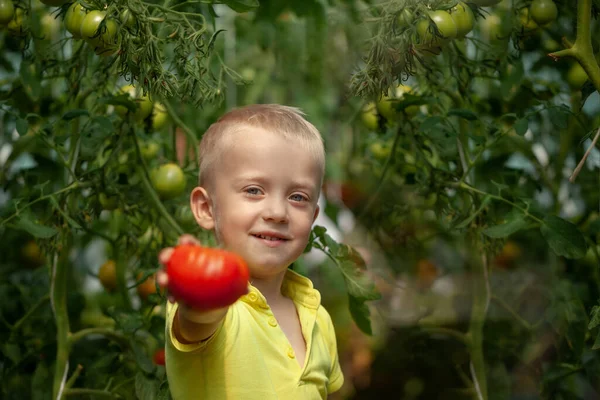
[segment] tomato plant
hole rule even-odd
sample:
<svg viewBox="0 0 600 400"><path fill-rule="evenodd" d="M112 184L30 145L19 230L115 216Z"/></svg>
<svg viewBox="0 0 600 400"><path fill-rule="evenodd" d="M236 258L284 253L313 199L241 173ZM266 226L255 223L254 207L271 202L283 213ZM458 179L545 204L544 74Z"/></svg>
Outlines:
<svg viewBox="0 0 600 400"><path fill-rule="evenodd" d="M473 13L470 7L463 2L459 2L457 5L450 10L450 14L456 26L457 30L456 37L460 39L465 37L473 28L475 24L475 18Z"/></svg>
<svg viewBox="0 0 600 400"><path fill-rule="evenodd" d="M417 26L417 30L421 43L428 45L435 46L441 45L444 41L456 38L458 33L456 23L448 12L441 10L438 10L429 12L427 17L420 20Z"/></svg>
<svg viewBox="0 0 600 400"><path fill-rule="evenodd" d="M195 245L178 245L174 250L166 266L166 272L169 278L168 290L174 297L193 307L200 309L214 309L229 306L248 291L249 272L245 261L236 254L220 249L208 248Z"/></svg>

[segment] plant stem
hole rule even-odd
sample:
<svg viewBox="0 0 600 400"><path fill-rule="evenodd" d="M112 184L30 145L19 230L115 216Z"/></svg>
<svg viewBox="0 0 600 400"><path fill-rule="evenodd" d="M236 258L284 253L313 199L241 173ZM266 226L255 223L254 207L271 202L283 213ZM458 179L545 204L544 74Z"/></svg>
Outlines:
<svg viewBox="0 0 600 400"><path fill-rule="evenodd" d="M430 335L435 335L437 334L451 337L464 344L470 347L470 340L468 336L461 332L457 330L443 327L432 326L432 327L425 326L421 326L420 329L421 331Z"/></svg>
<svg viewBox="0 0 600 400"><path fill-rule="evenodd" d="M485 362L483 351L483 330L490 300L490 291L488 278L487 261L487 256L481 247L478 239L472 240L476 254L482 254L481 260L474 259L472 264L473 268L473 301L471 313L471 317L468 334L470 338L470 345L469 347L471 358L470 368L476 394L478 400L488 400L486 373Z"/></svg>
<svg viewBox="0 0 600 400"><path fill-rule="evenodd" d="M129 347L129 342L128 338L120 333L115 331L111 329L103 328L97 327L99 328L88 328L80 330L70 335L69 339L69 343L71 346L86 336L95 334L104 336L113 340L118 343L123 347Z"/></svg>
<svg viewBox="0 0 600 400"><path fill-rule="evenodd" d="M69 362L69 342L68 338L69 330L69 321L67 311L67 286L68 256L70 248L70 239L64 239L62 244L64 245L59 258L58 250L54 253L52 265L51 286L50 297L51 295L51 303L57 329L57 351L53 383L53 399L60 400L64 391Z"/></svg>
<svg viewBox="0 0 600 400"><path fill-rule="evenodd" d="M46 304L47 301L51 299L49 295L45 295L32 307L28 310L28 312L15 323L12 327L12 331L17 331L23 323L41 307Z"/></svg>
<svg viewBox="0 0 600 400"><path fill-rule="evenodd" d="M65 396L96 396L115 399L119 399L123 398L120 395L103 390L96 389L76 388L72 388L74 389L69 389L64 392Z"/></svg>
<svg viewBox="0 0 600 400"><path fill-rule="evenodd" d="M491 299L499 305L509 313L510 313L513 318L522 325L525 329L530 330L534 329L533 328L532 324L531 324L522 317L509 305L502 299L496 296L492 295Z"/></svg>
<svg viewBox="0 0 600 400"><path fill-rule="evenodd" d="M133 136L137 157L139 162L137 168L141 178L143 187L151 202L159 213L166 221L171 228L179 235L186 233L173 218L163 204L158 195L152 186L147 169L143 160L137 139L134 134Z"/></svg>
<svg viewBox="0 0 600 400"><path fill-rule="evenodd" d="M525 216L530 218L537 222L537 223L544 224L544 221L531 214L524 208L519 206L511 201L500 196L495 195L482 191L471 186L463 182L459 182L456 186L463 189L482 195L487 196L492 199L498 200L508 204L522 212Z"/></svg>
<svg viewBox="0 0 600 400"><path fill-rule="evenodd" d="M399 126L396 131L392 148L385 163L380 177L376 188L370 199L360 214L357 220L361 220L367 213L374 204L378 198L381 191L383 187L387 173L390 167L393 162L398 144L401 133L401 127Z"/></svg>

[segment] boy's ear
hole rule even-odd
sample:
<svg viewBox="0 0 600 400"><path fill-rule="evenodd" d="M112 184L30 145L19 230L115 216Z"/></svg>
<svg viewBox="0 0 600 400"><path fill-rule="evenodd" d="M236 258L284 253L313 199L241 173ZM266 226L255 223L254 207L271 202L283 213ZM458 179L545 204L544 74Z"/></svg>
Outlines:
<svg viewBox="0 0 600 400"><path fill-rule="evenodd" d="M202 187L195 187L190 196L190 206L197 223L203 228L207 230L212 230L214 227L213 208L207 191Z"/></svg>
<svg viewBox="0 0 600 400"><path fill-rule="evenodd" d="M316 205L318 206L316 206L313 218L313 221L312 222L314 223L318 216L320 211L320 208L318 204Z"/></svg>

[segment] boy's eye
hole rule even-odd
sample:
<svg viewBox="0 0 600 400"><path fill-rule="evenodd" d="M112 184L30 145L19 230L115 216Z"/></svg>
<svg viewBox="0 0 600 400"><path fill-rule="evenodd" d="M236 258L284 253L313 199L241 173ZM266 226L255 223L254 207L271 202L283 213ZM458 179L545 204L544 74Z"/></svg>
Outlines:
<svg viewBox="0 0 600 400"><path fill-rule="evenodd" d="M303 201L308 201L307 197L304 196L300 194L293 194L290 198L294 201L302 202Z"/></svg>
<svg viewBox="0 0 600 400"><path fill-rule="evenodd" d="M255 187L252 187L245 189L245 191L248 194L255 195L259 195L261 190Z"/></svg>

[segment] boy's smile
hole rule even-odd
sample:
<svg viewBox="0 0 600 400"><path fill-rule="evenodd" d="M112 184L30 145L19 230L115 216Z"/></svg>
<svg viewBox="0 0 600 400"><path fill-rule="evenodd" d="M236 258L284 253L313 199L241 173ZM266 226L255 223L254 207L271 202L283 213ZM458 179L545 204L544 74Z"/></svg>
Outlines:
<svg viewBox="0 0 600 400"><path fill-rule="evenodd" d="M230 133L222 145L226 147L221 158L214 167L211 182L205 187L210 200L212 217L217 238L222 246L241 255L247 261L252 276L258 278L269 278L284 272L291 263L301 255L307 243L313 222L318 213L317 202L320 190L321 170L313 155L299 139L287 139L281 135L257 128L245 127L239 131Z"/></svg>

